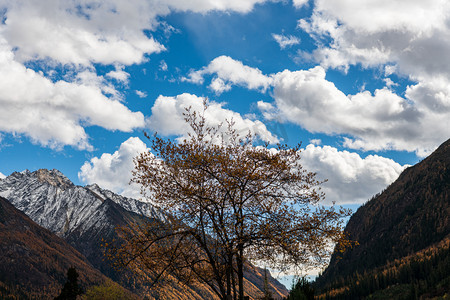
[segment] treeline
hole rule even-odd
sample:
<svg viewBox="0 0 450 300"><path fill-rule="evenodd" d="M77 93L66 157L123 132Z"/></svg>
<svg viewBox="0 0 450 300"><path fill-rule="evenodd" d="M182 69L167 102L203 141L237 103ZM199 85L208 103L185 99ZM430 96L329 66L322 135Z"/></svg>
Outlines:
<svg viewBox="0 0 450 300"><path fill-rule="evenodd" d="M361 274L357 272L350 276L344 277L336 277L334 281L322 288L318 295L317 299L386 299L390 298L401 299L418 299L422 297L429 298L441 296L450 294L450 254L449 241L447 238L446 242L411 256L392 262L381 268Z"/></svg>

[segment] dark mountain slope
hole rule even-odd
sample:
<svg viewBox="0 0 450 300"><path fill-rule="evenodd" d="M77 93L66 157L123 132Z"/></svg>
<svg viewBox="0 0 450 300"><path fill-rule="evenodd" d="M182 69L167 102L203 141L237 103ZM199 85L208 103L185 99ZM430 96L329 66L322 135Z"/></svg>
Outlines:
<svg viewBox="0 0 450 300"><path fill-rule="evenodd" d="M450 235L442 241L415 253L390 262L378 268L362 272L356 272L349 276L345 277L336 276L334 282L328 283L325 289L319 290L317 296L318 299L341 299L339 300L355 299L447 299L450 294Z"/></svg>
<svg viewBox="0 0 450 300"><path fill-rule="evenodd" d="M330 264L321 277L317 279L316 285L322 287L328 284L338 277L352 276L357 272L361 274L387 264L392 261L415 253L441 241L450 234L450 139L427 158L416 165L405 170L394 183L389 186L386 190L369 201L361 207L357 211L350 219L345 230L351 239L358 241L360 245L348 250L342 255L335 253L332 257Z"/></svg>
<svg viewBox="0 0 450 300"><path fill-rule="evenodd" d="M0 298L5 299L9 295L20 295L24 298L43 299L50 299L58 294L66 279L66 274L69 267L75 267L80 275L80 284L85 287L106 282L107 278L97 270L92 267L82 255L61 238L46 229L39 226L23 213L15 208L5 199L0 196Z"/></svg>
<svg viewBox="0 0 450 300"><path fill-rule="evenodd" d="M34 172L26 171L14 173L0 181L0 195L6 198L15 206L21 210L37 223L62 237L85 256L93 266L115 281L141 295L146 295L145 286L151 282L153 275L142 272L138 275L125 271L112 269L110 261L105 260L103 242L111 244L113 240L120 241L115 229L118 226L126 226L133 223L140 223L155 220L159 222L165 222L165 216L148 203L124 197L102 189L96 185L92 185L84 187L76 186L59 171L42 169ZM184 286L174 280L161 291L154 291L148 296L156 298L166 297L168 299L213 299L214 295L209 287L203 284ZM264 278L256 268L249 268L246 274L246 283L253 298L263 295ZM270 276L269 284L273 289L274 295L282 296L287 294L287 290Z"/></svg>

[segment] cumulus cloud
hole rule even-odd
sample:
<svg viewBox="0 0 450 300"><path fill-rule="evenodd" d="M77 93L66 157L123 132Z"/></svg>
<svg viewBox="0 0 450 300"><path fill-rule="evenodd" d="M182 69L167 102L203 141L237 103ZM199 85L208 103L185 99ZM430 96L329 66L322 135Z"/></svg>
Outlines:
<svg viewBox="0 0 450 300"><path fill-rule="evenodd" d="M122 97L108 79L127 85L129 74L123 71L123 65L142 62L144 54L160 51L164 48L141 31L143 22L141 14L135 18L129 18L123 5L111 3L85 4L78 1L61 2L49 1L19 1L0 3L4 21L0 35L0 104L2 108L0 112L0 131L28 136L35 143L58 149L66 144L81 149L92 149L84 127L94 125L110 130L130 131L144 125L144 118L141 112L131 112L122 101ZM61 74L61 78L54 82L51 76L31 69L35 65L41 66L52 74L58 65L68 65L69 74ZM116 70L99 77L91 64L95 63L106 64L115 64ZM113 8L118 8L117 12L113 14Z"/></svg>
<svg viewBox="0 0 450 300"><path fill-rule="evenodd" d="M415 102L424 109L426 109L436 113L445 113L448 117L448 113L450 113L450 85L447 78L442 77L439 77L428 80L424 80L417 84L418 85L409 86L406 91L406 97L410 99L414 99Z"/></svg>
<svg viewBox="0 0 450 300"><path fill-rule="evenodd" d="M184 138L190 131L183 117L186 108L191 107L192 111L202 112L204 99L195 95L185 93L174 97L159 96L156 100L152 108L152 114L148 121L148 127L152 130L164 135L173 135L180 136ZM208 108L204 114L207 124L214 126L222 123L225 131L227 121L235 121L235 127L241 136L245 136L249 131L257 136L262 140L271 143L278 143L278 138L271 133L261 121L242 117L239 113L223 108L223 104L214 102L208 102Z"/></svg>
<svg viewBox="0 0 450 300"><path fill-rule="evenodd" d="M375 130L380 121L384 121L386 130L401 126L407 127L412 122L417 121L419 114L405 100L386 89L377 90L374 95L367 91L348 96L343 93L331 82L325 79L326 73L324 69L318 66L309 70L291 72L286 70L274 76L274 97L278 108L289 121L300 124L312 132L339 133L348 133L356 135Z"/></svg>
<svg viewBox="0 0 450 300"><path fill-rule="evenodd" d="M374 155L361 158L358 154L345 151L339 151L335 148L328 146L316 146L311 144L302 150L302 165L309 171L316 172L319 180L328 179L322 186L326 196L326 204L334 201L338 204L359 204L365 202L372 196L385 188L396 179L406 166L402 166L390 159ZM128 197L140 198L140 187L134 184L130 185L131 173L134 167L133 158L140 153L149 151L146 145L137 137L132 137L121 144L118 150L111 154L105 153L84 163L78 174L80 180L86 184L96 183L101 187Z"/></svg>
<svg viewBox="0 0 450 300"><path fill-rule="evenodd" d="M81 0L67 1L44 0L36 2L32 0L0 1L0 16L2 20L0 38L0 131L15 134L22 134L31 138L33 142L53 148L59 148L68 145L81 149L92 149L85 131L85 126L96 125L109 130L129 131L144 125L144 118L141 112L130 112L115 85L127 85L130 75L124 71L124 67L145 62L148 55L164 51L166 47L152 37L152 32L161 25L169 30L167 24L160 23L160 17L175 11L207 12L211 10L249 12L255 4L265 2L261 0L212 1L206 0L193 1L129 0L85 1ZM97 73L97 65L115 66L116 69L102 76ZM51 74L59 73L56 81ZM38 72L40 68L46 72Z"/></svg>
<svg viewBox="0 0 450 300"><path fill-rule="evenodd" d="M5 15L6 19L3 34L10 44L17 49L17 59L22 62L37 59L50 59L63 64L91 65L92 63L109 64L118 63L126 65L143 62L145 54L155 53L164 50L163 46L150 37L145 35L143 29L151 29L155 24L154 20L155 16L151 3L144 1L104 1L93 4L82 1L59 1L46 0L37 2L29 0L20 0L8 3Z"/></svg>
<svg viewBox="0 0 450 300"><path fill-rule="evenodd" d="M415 79L425 76L450 75L450 59L447 54L450 50L449 28L450 20L450 2L443 0L430 2L422 1L410 1L406 0L386 2L381 5L377 2L365 0L355 2L346 0L321 0L315 2L314 12L311 18L307 20L300 20L299 26L318 40L331 37L332 43L318 43L319 47L314 53L314 57L324 66L335 67L344 67L350 64L355 64L359 63L367 67L382 64L396 64L397 71Z"/></svg>
<svg viewBox="0 0 450 300"><path fill-rule="evenodd" d="M131 137L120 145L119 149L113 153L104 153L99 157L95 157L84 163L78 175L79 179L86 184L91 184L95 183L104 188L127 197L135 198L139 198L140 194L140 187L135 184L129 184L132 177L132 171L134 168L133 160L138 154L149 151L146 145L137 137Z"/></svg>
<svg viewBox="0 0 450 300"><path fill-rule="evenodd" d="M123 70L123 66L116 66L116 70L108 72L105 76L113 79L123 84L127 85L129 81L130 74L126 72Z"/></svg>
<svg viewBox="0 0 450 300"><path fill-rule="evenodd" d="M367 68L384 68L386 77L396 73L407 77L416 84L407 88L405 96L422 115L419 123L411 124L423 132L419 139L413 141L418 145L424 143L427 150L418 148L421 155L426 155L433 148L448 137L449 128L448 115L450 75L450 2L443 0L429 2L425 1L411 1L405 0L380 3L368 0L357 1L339 0L321 0L315 2L314 11L311 18L299 21L299 26L317 40L318 48L310 55L325 68L340 68L346 70L351 65L359 64ZM357 141L351 145L363 145L368 146L369 142ZM396 85L387 77L385 81L388 87Z"/></svg>
<svg viewBox="0 0 450 300"><path fill-rule="evenodd" d="M4 40L0 40L0 107L0 131L29 136L33 141L49 147L56 148L66 145L76 146L80 149L91 149L84 126L89 125L97 125L112 130L130 131L137 127L142 127L144 123L144 118L141 112L132 112L117 99L105 96L108 87L94 74L87 72L82 73L72 82L61 81L53 82L39 73L28 68L14 60L14 54ZM109 93L115 93L112 88Z"/></svg>
<svg viewBox="0 0 450 300"><path fill-rule="evenodd" d="M243 86L249 89L259 90L264 92L270 85L272 80L270 77L263 75L259 69L246 66L241 62L233 59L228 56L220 56L211 61L209 65L199 70L190 72L187 78L184 78L185 81L200 84L204 82L205 75L215 75L209 87L213 90L218 93L229 90L232 85L236 85Z"/></svg>
<svg viewBox="0 0 450 300"><path fill-rule="evenodd" d="M274 74L265 75L258 69L249 67L227 56L222 56L215 59L207 66L197 71L192 71L186 80L196 83L203 83L206 74L216 74L209 85L218 93L231 89L232 85L237 84L252 89L258 89L263 92L270 88L274 103L260 101L256 104L265 119L298 124L308 131L349 136L343 140L343 145L350 148L365 150L387 150L414 151L421 157L428 155L444 140L448 138L450 94L446 77L436 77L408 87L403 97L398 95L390 89L397 84L386 77L386 87L376 90L372 93L364 90L354 95L346 95L331 82L326 79L326 69L320 65L309 70L291 71L287 70ZM386 75L391 75L397 69L393 64L385 67Z"/></svg>
<svg viewBox="0 0 450 300"><path fill-rule="evenodd" d="M318 146L322 144L322 141L319 139L311 139L310 142L312 144Z"/></svg>
<svg viewBox="0 0 450 300"><path fill-rule="evenodd" d="M333 84L325 78L326 74L324 67L318 66L312 69L292 72L287 70L273 75L273 94L275 105L264 102L258 102L258 106L266 118L271 119L275 118L297 124L311 132L348 135L354 137L345 139L344 146L355 149L370 150L379 150L388 149L414 151L421 156L426 156L448 136L448 121L445 121L448 115L443 113L448 103L448 97L444 94L439 94L442 100L435 100L437 109L433 110L420 102L432 103L430 99L421 101L419 94L426 94L417 90L421 88L427 88L429 97L435 97L430 92L431 86L412 86L408 88L405 98L399 96L387 88L379 89L372 93L365 91L352 95L346 95Z"/></svg>
<svg viewBox="0 0 450 300"><path fill-rule="evenodd" d="M265 2L265 0L224 0L216 1L202 0L196 1L168 0L132 0L128 1L114 0L88 2L80 0L68 1L43 0L38 2L31 0L3 1L0 7L4 9L5 19L2 34L12 46L16 48L18 60L23 62L38 59L50 59L63 64L70 64L91 65L92 63L109 64L117 63L125 65L129 65L144 62L146 54L156 53L166 49L150 35L145 33L146 30L154 30L158 25L158 17L167 15L172 11L189 11L205 13L212 10L221 11L235 11L245 13L250 11L255 4Z"/></svg>
<svg viewBox="0 0 450 300"><path fill-rule="evenodd" d="M328 179L328 181L321 186L326 195L326 202L330 203L334 201L338 204L360 204L370 199L372 196L381 191L398 178L399 174L408 166L403 166L390 159L375 155L370 155L362 159L358 154L345 151L338 151L335 147L325 146L321 147L310 144L302 151L302 164L307 171L317 172L317 178L321 180Z"/></svg>
<svg viewBox="0 0 450 300"><path fill-rule="evenodd" d="M250 12L255 5L256 4L260 4L265 2L268 0L216 0L214 1L208 0L190 1L180 0L162 0L158 1L154 1L160 4L166 4L171 8L175 10L179 10L199 12L205 12L213 10L220 11L234 11L244 13Z"/></svg>
<svg viewBox="0 0 450 300"><path fill-rule="evenodd" d="M272 34L272 36L279 45L281 49L284 49L291 46L296 45L300 43L300 39L294 36L290 35L291 36L287 36L276 34Z"/></svg>

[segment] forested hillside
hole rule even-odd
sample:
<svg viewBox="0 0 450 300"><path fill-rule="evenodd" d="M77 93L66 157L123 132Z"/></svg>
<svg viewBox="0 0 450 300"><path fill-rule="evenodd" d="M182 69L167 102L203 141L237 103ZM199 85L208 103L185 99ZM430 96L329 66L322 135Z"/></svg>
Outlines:
<svg viewBox="0 0 450 300"><path fill-rule="evenodd" d="M80 275L80 284L84 287L104 283L109 279L90 265L86 258L61 238L52 233L48 230L39 226L23 213L16 209L5 199L0 196L0 299L7 299L17 297L21 299L50 299L57 296L66 279L66 274L69 267L75 267Z"/></svg>
<svg viewBox="0 0 450 300"><path fill-rule="evenodd" d="M0 211L0 250L6 255L0 256L0 290L9 295L19 296L26 292L25 298L43 295L43 299L48 299L48 295L55 296L65 281L67 269L72 266L76 266L82 283L86 288L104 282L101 278L109 278L142 297L153 299L216 299L215 294L206 285L194 282L186 285L171 277L156 288L149 289L157 275L151 270L134 272L120 268L114 268L113 261L108 260L104 253L108 251L106 244L110 246L120 239L116 231L117 227L148 222L164 222L164 216L149 204L133 199L120 196L94 185L83 187L75 185L60 172L56 170L42 169L34 172L26 171L14 173L0 181L0 191L4 204L4 212ZM246 290L253 300L264 294L264 271L247 263L244 270ZM268 275L268 284L273 294L280 297L288 293L285 287ZM46 245L49 236L63 242L63 246ZM83 267L69 259L73 256L77 253L79 259L89 266ZM33 231L26 228L40 228L45 234L32 235ZM93 280L92 274L96 274L101 279ZM15 225L17 222L25 226ZM33 271L28 274L29 269Z"/></svg>
<svg viewBox="0 0 450 300"><path fill-rule="evenodd" d="M431 155L416 165L405 170L396 181L380 194L371 199L352 216L347 225L345 231L351 239L356 241L360 244L342 254L334 253L329 266L316 281L315 285L320 290L323 297L327 296L338 299L351 299L371 295L375 296L381 293L385 297L391 293L408 297L417 297L429 294L443 295L450 291L449 256L448 242L450 231L450 139Z"/></svg>

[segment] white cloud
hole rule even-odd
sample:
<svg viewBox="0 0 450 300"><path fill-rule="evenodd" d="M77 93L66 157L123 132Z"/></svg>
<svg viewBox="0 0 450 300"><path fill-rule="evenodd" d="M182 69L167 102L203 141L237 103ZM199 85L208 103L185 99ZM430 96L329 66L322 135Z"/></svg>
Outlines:
<svg viewBox="0 0 450 300"><path fill-rule="evenodd" d="M144 123L144 118L141 112L133 113L114 97L115 90L104 83L101 78L90 72L79 73L74 82L59 81L53 82L42 75L26 67L14 59L14 55L9 46L4 40L0 40L0 107L0 131L16 134L24 134L30 137L33 141L49 147L56 148L66 145L76 146L80 149L91 149L84 126L95 125L111 130L130 131L137 127L142 127ZM104 93L112 94L112 97L107 97Z"/></svg>
<svg viewBox="0 0 450 300"><path fill-rule="evenodd" d="M186 80L196 83L203 83L205 74L216 74L209 86L219 94L228 90L236 84L252 89L258 89L263 92L272 87L274 103L260 101L256 104L266 119L297 124L311 132L346 135L352 137L344 139L344 146L355 149L368 150L399 150L414 151L420 156L426 156L448 137L449 122L447 113L450 106L450 84L445 77L436 78L408 87L404 98L391 91L391 87L397 85L389 78L385 78L386 87L372 93L364 90L354 95L346 95L331 82L326 79L326 71L324 67L318 66L309 70L292 71L286 70L276 74L265 75L259 69L251 68L227 56L220 56L212 61L209 65L197 71L192 71ZM385 68L386 75L391 75L397 68L391 64Z"/></svg>
<svg viewBox="0 0 450 300"><path fill-rule="evenodd" d="M279 115L278 111L275 106L270 103L262 101L258 101L257 104L257 108L262 112L263 116L266 120L276 120L280 122L287 120L283 117L280 118L280 113Z"/></svg>
<svg viewBox="0 0 450 300"><path fill-rule="evenodd" d="M450 2L443 0L432 1L406 0L380 2L368 0L355 1L345 0L320 0L315 2L314 12L310 20L300 20L299 26L321 42L323 37L333 40L330 44L318 42L319 48L312 54L323 66L336 68L341 67L345 68L350 64L361 64L366 67L388 64L396 65L396 71L415 79L427 76L450 75L450 59L447 54L450 50Z"/></svg>
<svg viewBox="0 0 450 300"><path fill-rule="evenodd" d="M147 93L139 90L136 90L135 93L139 96L137 97L143 98L147 97Z"/></svg>
<svg viewBox="0 0 450 300"><path fill-rule="evenodd" d="M88 3L80 0L74 1L62 1L46 0L37 2L30 0L18 0L20 1L9 2L7 6L5 26L2 33L11 45L17 48L17 59L22 62L37 59L50 59L63 64L91 65L92 63L109 64L117 63L125 65L140 63L144 60L144 55L161 51L165 48L152 38L145 35L143 30L152 28L155 24L155 13L150 2L133 0L125 2L116 0Z"/></svg>
<svg viewBox="0 0 450 300"><path fill-rule="evenodd" d="M189 11L205 13L209 11L234 11L244 13L251 11L255 4L264 2L267 0L221 0L217 1L203 0L192 1L176 0L135 0L125 1L119 0L93 1L76 0L70 1L43 0L38 2L31 0L17 0L0 3L0 8L4 8L6 19L2 32L8 43L17 49L17 59L22 62L38 59L50 59L63 64L91 65L92 63L129 65L144 62L146 54L156 53L165 50L164 46L153 39L145 30L154 30L159 24L158 17L166 15L173 11Z"/></svg>
<svg viewBox="0 0 450 300"><path fill-rule="evenodd" d="M133 160L138 154L149 151L146 145L137 137L131 137L120 145L119 149L113 153L105 153L100 156L100 158L96 157L92 158L90 161L86 161L78 174L79 179L86 184L91 184L96 183L102 188L107 189L124 196L135 198L139 198L140 194L140 187L136 184L129 184L132 177L132 171L134 168Z"/></svg>
<svg viewBox="0 0 450 300"><path fill-rule="evenodd" d="M397 68L396 67L395 65L386 65L384 69L385 76L389 76L395 73Z"/></svg>
<svg viewBox="0 0 450 300"><path fill-rule="evenodd" d="M227 56L220 56L211 61L209 65L197 71L192 71L187 78L183 80L199 84L203 83L205 75L209 75L213 74L215 76L212 81L210 87L213 90L218 93L229 90L232 85L236 85L243 86L249 89L264 91L269 87L272 81L270 77L263 75L259 69L246 66L241 62L233 59Z"/></svg>
<svg viewBox="0 0 450 300"><path fill-rule="evenodd" d="M302 164L307 171L317 172L317 178L321 180L328 179L328 181L321 186L326 195L325 199L328 204L334 201L338 204L360 204L370 199L372 196L381 191L394 181L395 181L406 166L402 166L390 159L375 155L370 155L362 159L358 154L345 151L339 151L335 148L328 146L315 146L311 144L306 147L302 152Z"/></svg>
<svg viewBox="0 0 450 300"><path fill-rule="evenodd" d="M287 36L276 34L272 34L272 36L279 45L281 49L284 49L291 46L296 45L300 43L300 39L294 36L290 35L291 36Z"/></svg>
<svg viewBox="0 0 450 300"><path fill-rule="evenodd" d="M310 142L312 144L318 146L322 144L322 141L319 139L311 139Z"/></svg>
<svg viewBox="0 0 450 300"><path fill-rule="evenodd" d="M159 96L156 100L152 108L152 114L148 121L148 126L151 130L156 131L160 134L165 135L173 135L185 137L190 131L182 115L185 111L185 108L191 107L193 111L202 112L204 99L195 95L185 93L174 97ZM208 124L213 126L222 123L225 131L227 119L235 121L235 127L241 136L245 136L249 131L256 135L262 140L271 143L277 143L279 139L271 133L261 121L243 118L239 113L223 108L223 104L212 102L208 102L208 108L204 115Z"/></svg>
<svg viewBox="0 0 450 300"><path fill-rule="evenodd" d="M0 33L0 116L0 130L7 133L27 135L35 143L58 149L67 144L82 149L92 149L84 127L94 125L110 130L130 131L144 125L144 118L141 112L131 112L121 101L122 96L106 78L113 79L123 84L127 83L129 74L123 71L121 66L142 62L145 54L162 51L163 47L151 38L145 36L142 29L151 25L148 18L141 13L131 18L128 13L134 14L138 7L114 2L91 4L86 4L80 1L60 1L46 0L37 2L33 1L20 0L0 3L5 20ZM66 65L67 74L62 73L63 80L54 81L43 73L24 66L28 62L39 65L49 70L48 74L55 73L54 68L61 64ZM98 76L92 66L93 63L116 65L116 70L108 73L105 77Z"/></svg>
<svg viewBox="0 0 450 300"><path fill-rule="evenodd" d="M293 3L294 7L299 8L303 7L304 5L308 4L308 0L293 0Z"/></svg>
<svg viewBox="0 0 450 300"><path fill-rule="evenodd" d="M168 66L166 62L163 60L161 60L159 67L160 70L162 71L166 71L168 70Z"/></svg>
<svg viewBox="0 0 450 300"><path fill-rule="evenodd" d="M363 159L358 154L345 151L339 151L335 148L328 146L321 146L308 145L302 152L302 165L309 171L317 172L318 179L328 179L328 182L321 186L326 193L326 203L335 201L339 204L362 203L386 187L396 179L406 166L402 166L390 159L374 155L370 155ZM140 187L135 184L129 185L132 171L134 167L133 158L140 153L149 151L146 145L137 137L132 137L121 144L119 149L113 153L105 153L84 163L78 174L80 180L86 184L96 183L101 187L128 197L140 198Z"/></svg>
<svg viewBox="0 0 450 300"><path fill-rule="evenodd" d="M369 33L390 30L409 31L427 33L436 29L446 27L445 23L448 16L448 2L444 0L439 0L427 3L419 0L401 0L393 2L390 1L376 2L368 0L363 0L356 2L349 0L316 0L314 10L316 14L321 13L329 17L334 17L338 19L346 26L357 29L360 32L364 32Z"/></svg>
<svg viewBox="0 0 450 300"><path fill-rule="evenodd" d="M250 12L255 4L267 2L267 0L208 0L198 0L194 1L178 0L160 0L159 3L163 3L167 5L175 10L181 10L199 12L206 12L211 10L224 11L234 11L244 13Z"/></svg>
<svg viewBox="0 0 450 300"><path fill-rule="evenodd" d="M116 66L116 70L108 72L105 76L109 78L115 79L117 81L125 85L127 85L129 81L130 74L126 72L123 70L123 66Z"/></svg>
<svg viewBox="0 0 450 300"><path fill-rule="evenodd" d="M273 75L274 96L276 107L269 110L264 108L267 104L259 103L258 105L269 118L275 114L280 118L299 125L311 132L320 132L328 134L340 134L351 135L354 139L347 139L344 145L348 147L366 150L380 150L387 149L415 151L422 156L426 155L435 149L448 136L448 115L441 112L447 106L449 97L441 94L442 100L436 104L441 111L433 111L425 108L420 102L417 89L421 86L413 86L408 89L405 98L400 97L387 88L376 90L374 94L365 91L352 95L345 95L331 82L325 79L325 70L319 66L308 70L292 72L287 70L277 74ZM426 88L429 92L430 85Z"/></svg>
<svg viewBox="0 0 450 300"><path fill-rule="evenodd" d="M398 84L394 82L389 78L384 78L383 81L384 81L387 88L390 88L394 86L398 86Z"/></svg>
<svg viewBox="0 0 450 300"><path fill-rule="evenodd" d="M165 30L174 31L171 27L159 21L159 17L169 14L173 11L191 11L204 13L212 10L245 12L249 12L255 4L265 1L259 0L210 1L206 0L191 1L171 0L128 0L85 1L81 0L68 1L46 0L38 1L28 0L0 1L0 16L2 20L0 32L0 132L27 135L32 141L48 147L57 148L68 145L82 149L93 149L84 128L91 125L101 126L109 130L129 131L144 125L144 118L141 112L133 113L121 101L123 97L115 87L115 84L128 84L129 74L123 70L125 66L146 62L148 55L164 51L165 47L153 38L151 32L161 25ZM98 64L107 66L114 65L117 69L102 76L97 75L96 67ZM52 75L56 73L61 77L56 80ZM45 73L35 71L41 68L45 69Z"/></svg>
<svg viewBox="0 0 450 300"><path fill-rule="evenodd" d="M450 83L447 78L443 77L437 77L433 78L422 80L422 81L416 85L408 87L406 91L406 97L415 101L421 108L429 110L436 113L444 113L450 118L448 114L450 111Z"/></svg>
<svg viewBox="0 0 450 300"><path fill-rule="evenodd" d="M217 93L215 94L220 94L226 91L227 91L231 90L232 86L231 84L224 81L223 79L217 77L212 80L210 86L209 84L210 89L211 89Z"/></svg>

